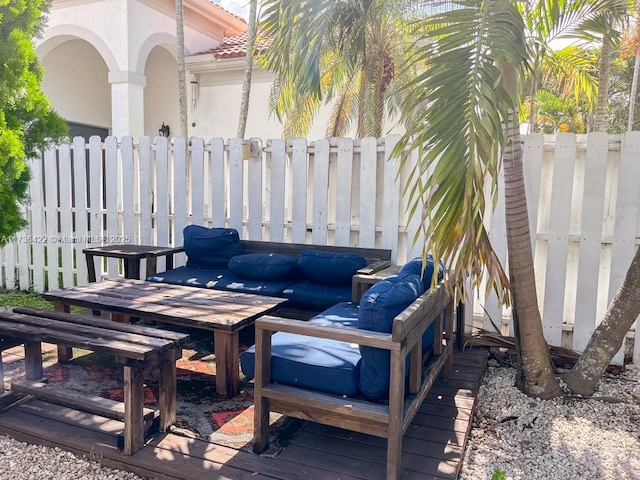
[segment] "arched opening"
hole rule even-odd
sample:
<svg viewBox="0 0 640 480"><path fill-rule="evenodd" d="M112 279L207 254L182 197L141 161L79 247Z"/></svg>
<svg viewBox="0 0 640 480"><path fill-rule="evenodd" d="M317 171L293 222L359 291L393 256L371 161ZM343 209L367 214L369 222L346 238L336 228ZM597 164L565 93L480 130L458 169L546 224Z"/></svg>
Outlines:
<svg viewBox="0 0 640 480"><path fill-rule="evenodd" d="M81 135L85 136L95 130L95 134L103 136L106 128L109 132L112 125L111 98L111 90L108 80L108 67L99 52L87 41L73 37L52 48L40 61L46 72L42 84L42 90L48 96L54 109L73 126L83 126Z"/></svg>
<svg viewBox="0 0 640 480"><path fill-rule="evenodd" d="M179 106L177 64L176 59L168 50L161 46L156 46L151 51L146 61L144 74L147 79L144 96L144 134L153 137L158 135L158 131L163 122L171 128L171 136L180 136L179 120L180 122Z"/></svg>

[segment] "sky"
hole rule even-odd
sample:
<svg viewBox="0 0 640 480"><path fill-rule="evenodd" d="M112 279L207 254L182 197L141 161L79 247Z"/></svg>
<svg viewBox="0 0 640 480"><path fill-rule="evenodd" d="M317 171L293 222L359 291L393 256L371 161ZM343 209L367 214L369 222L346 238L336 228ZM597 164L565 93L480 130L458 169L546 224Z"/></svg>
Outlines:
<svg viewBox="0 0 640 480"><path fill-rule="evenodd" d="M248 19L249 5L249 0L214 0L214 2L218 4L225 9L242 17L246 20Z"/></svg>

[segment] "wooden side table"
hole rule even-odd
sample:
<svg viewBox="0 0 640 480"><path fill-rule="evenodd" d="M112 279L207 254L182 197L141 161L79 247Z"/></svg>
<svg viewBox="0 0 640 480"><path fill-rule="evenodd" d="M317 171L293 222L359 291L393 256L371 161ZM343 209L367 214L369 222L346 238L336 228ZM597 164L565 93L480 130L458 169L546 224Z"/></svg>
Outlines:
<svg viewBox="0 0 640 480"><path fill-rule="evenodd" d="M166 265L167 269L173 268L173 254L184 251L183 247L166 247L126 244L121 245L114 245L91 247L83 249L86 258L89 282L96 282L96 275L94 257L120 258L124 260L124 273L125 278L134 279L140 279L140 262L142 258L146 259L146 277L156 273L157 263L157 258L163 256L166 258Z"/></svg>

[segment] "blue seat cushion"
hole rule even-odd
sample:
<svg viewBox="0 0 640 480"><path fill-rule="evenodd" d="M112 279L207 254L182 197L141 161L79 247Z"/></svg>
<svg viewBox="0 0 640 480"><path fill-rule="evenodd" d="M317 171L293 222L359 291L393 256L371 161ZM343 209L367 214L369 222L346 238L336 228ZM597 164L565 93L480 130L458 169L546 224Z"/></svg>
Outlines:
<svg viewBox="0 0 640 480"><path fill-rule="evenodd" d="M295 283L289 286L283 291L282 296L288 299L291 307L321 311L330 307L337 303L350 301L352 297L352 290L351 285L337 285L333 286L321 284L308 280Z"/></svg>
<svg viewBox="0 0 640 480"><path fill-rule="evenodd" d="M277 332L272 337L271 375L274 382L338 395L352 396L358 394L360 363L361 356L357 345L344 342L281 332ZM344 303L327 310L308 321L328 325L332 324L352 326L357 322L358 306L350 303ZM242 370L248 377L253 378L255 374L255 346L252 346L241 355L240 360Z"/></svg>
<svg viewBox="0 0 640 480"><path fill-rule="evenodd" d="M146 281L198 287L209 288L218 288L218 283L226 284L225 280L233 275L226 269L202 268L186 266L182 266L165 272L152 275L146 278Z"/></svg>
<svg viewBox="0 0 640 480"><path fill-rule="evenodd" d="M254 280L277 281L298 279L300 276L297 269L295 258L289 255L270 253L252 253L235 256L231 258L228 264L229 270L239 277Z"/></svg>
<svg viewBox="0 0 640 480"><path fill-rule="evenodd" d="M426 257L425 267L423 273L423 266L422 257L416 257L407 262L401 269L399 273L401 274L408 273L414 273L421 277L424 289L424 291L428 291L431 287L434 270L434 260L432 254L427 254ZM444 271L444 263L440 261L438 270L437 281L442 280Z"/></svg>
<svg viewBox="0 0 640 480"><path fill-rule="evenodd" d="M192 267L217 268L227 268L230 259L235 256L242 254L242 247L237 230L228 228L208 228L198 225L188 225L183 230L183 243L187 259L187 266Z"/></svg>
<svg viewBox="0 0 640 480"><path fill-rule="evenodd" d="M335 285L351 286L352 277L359 269L364 267L367 263L365 258L358 254L348 253L333 253L317 250L303 250L298 257L297 262L299 268L306 278L321 284L336 286Z"/></svg>
<svg viewBox="0 0 640 480"><path fill-rule="evenodd" d="M224 290L245 293L282 297L283 291L291 285L293 281L287 280L275 280L271 281L265 280L247 279L230 273L216 283L214 288Z"/></svg>
<svg viewBox="0 0 640 480"><path fill-rule="evenodd" d="M379 282L366 291L361 300L359 309L358 328L390 334L394 318L413 302L417 297L423 293L423 285L419 276L412 273L404 273L391 276ZM360 376L360 390L365 398L373 400L388 396L390 376L390 351L361 345L362 362Z"/></svg>

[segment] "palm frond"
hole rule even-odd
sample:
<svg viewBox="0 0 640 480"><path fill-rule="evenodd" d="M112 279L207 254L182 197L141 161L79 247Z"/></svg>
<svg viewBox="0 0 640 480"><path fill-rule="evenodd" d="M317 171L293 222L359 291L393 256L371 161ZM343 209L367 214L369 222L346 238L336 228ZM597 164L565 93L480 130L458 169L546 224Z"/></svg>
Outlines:
<svg viewBox="0 0 640 480"><path fill-rule="evenodd" d="M400 155L405 149L417 151L419 170L412 178L411 187L408 191L410 208L422 217L427 249L438 259L444 259L447 269L453 271L459 287L465 291L464 279L471 278L473 286L479 286L483 270L491 273L490 287L508 302L508 281L502 266L493 251L484 224L487 207L484 192L485 178L491 179L494 203L500 165L499 150L504 141L503 123L517 104L516 90L505 86L500 64L511 64L521 73L525 65L524 24L518 11L510 1L461 0L452 2L456 8L430 17L431 28L421 40L422 50L407 61L427 63L427 68L410 83L412 94L403 102L403 117L408 128L395 152Z"/></svg>

